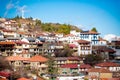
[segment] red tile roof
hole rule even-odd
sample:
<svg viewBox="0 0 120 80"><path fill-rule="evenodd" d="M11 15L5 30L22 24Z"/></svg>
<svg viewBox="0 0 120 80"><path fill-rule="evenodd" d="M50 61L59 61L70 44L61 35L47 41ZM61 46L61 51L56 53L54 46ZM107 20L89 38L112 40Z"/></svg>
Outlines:
<svg viewBox="0 0 120 80"><path fill-rule="evenodd" d="M37 37L42 36L46 36L42 33L40 33L36 34Z"/></svg>
<svg viewBox="0 0 120 80"><path fill-rule="evenodd" d="M18 79L16 80L31 80L23 77Z"/></svg>
<svg viewBox="0 0 120 80"><path fill-rule="evenodd" d="M6 32L13 32L15 31L4 29L1 31Z"/></svg>
<svg viewBox="0 0 120 80"><path fill-rule="evenodd" d="M111 67L120 66L120 64L115 63L111 62L104 62L102 63L97 64L94 66L106 67Z"/></svg>
<svg viewBox="0 0 120 80"><path fill-rule="evenodd" d="M27 33L25 32L18 32L18 34L22 34L23 35Z"/></svg>
<svg viewBox="0 0 120 80"><path fill-rule="evenodd" d="M120 78L102 78L99 80L120 80Z"/></svg>
<svg viewBox="0 0 120 80"><path fill-rule="evenodd" d="M82 69L88 69L92 67L88 64L81 64L80 67Z"/></svg>
<svg viewBox="0 0 120 80"><path fill-rule="evenodd" d="M27 58L26 58L18 56L9 56L5 58L9 61L27 61L29 59Z"/></svg>
<svg viewBox="0 0 120 80"><path fill-rule="evenodd" d="M107 73L111 73L108 69L100 68L92 68L87 71L89 72L94 72Z"/></svg>
<svg viewBox="0 0 120 80"><path fill-rule="evenodd" d="M100 34L97 32L93 31L89 31L89 34Z"/></svg>
<svg viewBox="0 0 120 80"><path fill-rule="evenodd" d="M38 76L38 80L45 80L43 79L39 77Z"/></svg>
<svg viewBox="0 0 120 80"><path fill-rule="evenodd" d="M15 43L14 42L10 42L2 41L1 43L0 41L0 45L7 45L5 44L10 45L15 45Z"/></svg>
<svg viewBox="0 0 120 80"><path fill-rule="evenodd" d="M44 57L39 55L36 55L32 57L28 60L31 62L44 62L48 61L48 59Z"/></svg>
<svg viewBox="0 0 120 80"><path fill-rule="evenodd" d="M101 41L108 41L102 38L100 36L98 40Z"/></svg>
<svg viewBox="0 0 120 80"><path fill-rule="evenodd" d="M60 67L62 68L78 68L78 64L65 64Z"/></svg>
<svg viewBox="0 0 120 80"><path fill-rule="evenodd" d="M2 71L0 71L0 76L7 77L11 76L10 75L10 73ZM0 80L1 80L1 79L0 78Z"/></svg>
<svg viewBox="0 0 120 80"><path fill-rule="evenodd" d="M9 80L5 78L4 78L0 78L0 80Z"/></svg>
<svg viewBox="0 0 120 80"><path fill-rule="evenodd" d="M22 41L15 41L16 44L29 44L29 43Z"/></svg>
<svg viewBox="0 0 120 80"><path fill-rule="evenodd" d="M84 40L79 40L76 42L84 44L84 43L88 43L87 44L91 42Z"/></svg>
<svg viewBox="0 0 120 80"><path fill-rule="evenodd" d="M72 48L77 48L77 45L73 44L69 44L69 47Z"/></svg>
<svg viewBox="0 0 120 80"><path fill-rule="evenodd" d="M112 53L117 52L111 48L106 48L102 50L105 52L114 52Z"/></svg>
<svg viewBox="0 0 120 80"><path fill-rule="evenodd" d="M93 31L82 31L81 34L100 34L100 33Z"/></svg>

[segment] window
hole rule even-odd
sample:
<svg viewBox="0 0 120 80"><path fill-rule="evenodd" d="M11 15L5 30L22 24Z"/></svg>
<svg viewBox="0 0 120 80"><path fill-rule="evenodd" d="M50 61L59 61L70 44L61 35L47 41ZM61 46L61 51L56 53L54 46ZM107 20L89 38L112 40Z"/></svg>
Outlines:
<svg viewBox="0 0 120 80"><path fill-rule="evenodd" d="M67 72L63 72L63 74L67 74Z"/></svg>

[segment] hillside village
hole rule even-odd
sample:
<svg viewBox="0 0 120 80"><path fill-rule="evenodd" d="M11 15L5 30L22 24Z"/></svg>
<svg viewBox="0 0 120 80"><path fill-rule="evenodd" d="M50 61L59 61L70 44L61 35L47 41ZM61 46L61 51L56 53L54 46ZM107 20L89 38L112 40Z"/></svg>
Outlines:
<svg viewBox="0 0 120 80"><path fill-rule="evenodd" d="M120 80L120 39L116 39L116 40L110 42L106 40L105 40L99 35L102 33L92 30L85 31L78 29L80 30L73 29L71 28L69 33L58 33L51 31L49 32L38 29L40 27L34 28L35 29L28 27L33 25L29 23L35 23L33 22L28 23L24 21L20 22L19 21L15 19L10 19L0 18L0 57L4 57L3 59L7 60L9 62L5 64L10 65L12 69L7 68L3 69L1 63L0 64L0 78L3 78L3 80L67 80L65 79L72 80Z"/></svg>

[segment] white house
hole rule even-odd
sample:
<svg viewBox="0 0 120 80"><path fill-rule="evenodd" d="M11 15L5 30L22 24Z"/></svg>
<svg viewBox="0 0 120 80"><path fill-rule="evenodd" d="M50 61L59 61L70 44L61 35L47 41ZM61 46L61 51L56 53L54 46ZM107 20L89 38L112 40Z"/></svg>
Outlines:
<svg viewBox="0 0 120 80"><path fill-rule="evenodd" d="M106 46L108 41L104 39L99 37L99 40L98 45L105 46Z"/></svg>
<svg viewBox="0 0 120 80"><path fill-rule="evenodd" d="M78 46L78 55L80 56L84 56L92 53L91 45L90 41L82 40L78 40L78 42L77 40L75 44Z"/></svg>
<svg viewBox="0 0 120 80"><path fill-rule="evenodd" d="M74 43L75 41L80 39L80 37L72 34L67 34L69 35L65 35L63 40L68 43Z"/></svg>
<svg viewBox="0 0 120 80"><path fill-rule="evenodd" d="M99 34L101 34L93 31L83 31L81 32L80 33L80 39L92 42L92 45L98 45L99 41Z"/></svg>

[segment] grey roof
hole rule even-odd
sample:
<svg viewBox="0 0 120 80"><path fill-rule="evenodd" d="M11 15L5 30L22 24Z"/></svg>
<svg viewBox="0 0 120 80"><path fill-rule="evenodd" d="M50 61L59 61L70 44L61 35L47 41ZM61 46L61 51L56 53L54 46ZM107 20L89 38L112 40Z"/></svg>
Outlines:
<svg viewBox="0 0 120 80"><path fill-rule="evenodd" d="M36 39L32 37L27 37L26 39L30 42L35 42Z"/></svg>
<svg viewBox="0 0 120 80"><path fill-rule="evenodd" d="M5 39L12 40L20 40L20 38L18 37L8 37Z"/></svg>

